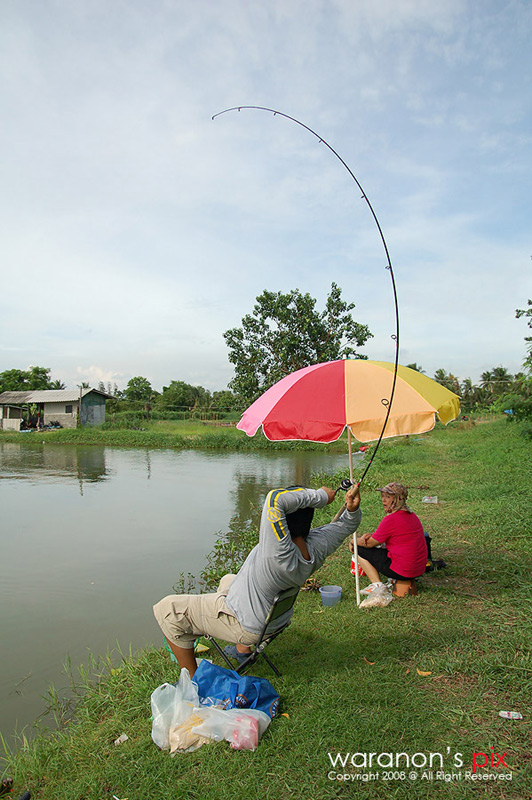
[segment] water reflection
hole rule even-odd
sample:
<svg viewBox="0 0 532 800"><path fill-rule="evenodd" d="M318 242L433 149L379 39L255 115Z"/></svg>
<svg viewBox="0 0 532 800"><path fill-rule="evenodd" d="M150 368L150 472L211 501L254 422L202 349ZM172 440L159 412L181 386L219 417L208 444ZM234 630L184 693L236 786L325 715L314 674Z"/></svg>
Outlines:
<svg viewBox="0 0 532 800"><path fill-rule="evenodd" d="M151 463L150 452L147 448L145 455L146 455L146 465L147 479L149 480L151 477Z"/></svg>
<svg viewBox="0 0 532 800"><path fill-rule="evenodd" d="M105 458L105 447L95 447L61 446L42 443L29 446L16 443L6 443L0 442L0 457L1 463L0 480L12 479L41 481L73 478L79 482L81 487L83 482L95 482L104 480L108 477Z"/></svg>
<svg viewBox="0 0 532 800"><path fill-rule="evenodd" d="M234 485L231 494L234 510L232 519L243 523L252 519L261 508L268 489L294 485L309 486L316 473L332 474L342 469L348 470L347 457L336 455L302 452L282 455L284 456L265 454L253 456L252 469L249 468L249 462L244 459L235 465L233 475ZM354 458L355 463L363 459L363 454L356 454Z"/></svg>

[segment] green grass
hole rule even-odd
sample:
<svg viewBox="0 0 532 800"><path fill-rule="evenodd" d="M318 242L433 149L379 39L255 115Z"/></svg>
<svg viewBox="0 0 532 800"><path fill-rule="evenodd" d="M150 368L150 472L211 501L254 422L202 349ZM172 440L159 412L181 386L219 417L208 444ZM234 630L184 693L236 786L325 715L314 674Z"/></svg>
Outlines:
<svg viewBox="0 0 532 800"><path fill-rule="evenodd" d="M261 432L251 437L233 427L219 426L194 420L186 421L154 421L142 424L142 429L88 427L21 433L16 432L0 431L0 442L14 442L28 446L44 442L51 444L94 445L116 447L171 448L182 449L243 451L313 450L344 453L347 449L345 433L337 442L327 445L311 442L270 442Z"/></svg>
<svg viewBox="0 0 532 800"><path fill-rule="evenodd" d="M265 800L325 800L355 795L361 798L472 798L485 791L490 797L525 800L532 797L530 742L532 604L529 593L532 562L529 491L532 484L531 446L515 426L496 420L480 424L459 423L428 435L385 444L363 487L363 531L372 530L382 516L378 494L370 490L392 479L409 485L411 504L432 536L433 555L447 560L448 568L421 578L419 596L395 600L388 608L356 609L347 545L334 554L316 576L324 583L339 583L345 592L339 606L324 608L315 592L300 593L292 626L271 646L272 656L284 672L278 680L263 665L254 671L271 679L281 695L284 715L274 720L255 753L232 751L225 742L206 746L195 753L170 757L151 742L149 695L164 680L177 681L178 671L164 650L149 650L127 658L113 672L109 663L97 685L87 684L73 720L56 733L39 736L7 761L5 773L16 778L14 797L29 788L36 799L93 800L113 797L132 798L232 800L240 796ZM379 780L354 784L327 779L331 768L327 753L371 753L442 754L445 772L452 772L454 755L460 753L465 764L454 772L470 770L473 752L490 753L490 748L504 756L513 776L512 782L486 782L383 779L384 767L335 769L335 773L380 773ZM499 710L521 710L523 721L505 721L497 715ZM421 505L422 496L438 494L439 505ZM112 742L124 731L129 740L116 748ZM330 517L331 507L320 511L318 522Z"/></svg>

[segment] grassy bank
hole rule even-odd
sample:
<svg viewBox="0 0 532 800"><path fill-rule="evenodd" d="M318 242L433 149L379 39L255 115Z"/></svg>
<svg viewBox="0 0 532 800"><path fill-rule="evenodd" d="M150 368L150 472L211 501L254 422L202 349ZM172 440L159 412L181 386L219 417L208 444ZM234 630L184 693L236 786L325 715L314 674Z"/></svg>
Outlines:
<svg viewBox="0 0 532 800"><path fill-rule="evenodd" d="M0 431L0 442L13 442L30 446L35 443L94 445L114 447L195 449L199 450L268 451L297 449L312 450L324 450L328 452L347 452L345 433L340 440L329 445L309 442L269 442L262 433L257 433L255 437L251 437L231 426L218 426L198 421L155 421L143 424L142 429L88 427L28 432L24 433Z"/></svg>
<svg viewBox="0 0 532 800"><path fill-rule="evenodd" d="M256 753L232 751L226 743L216 744L173 758L157 750L150 737L149 695L160 682L177 680L178 671L164 651L147 651L125 661L84 694L75 719L57 734L39 737L7 763L5 773L15 777L15 797L28 788L36 800L98 800L111 797L132 798L232 800L239 796L269 800L325 800L355 795L364 798L472 798L483 792L492 797L524 800L532 797L532 766L530 758L532 660L529 645L532 631L530 506L528 495L532 477L531 446L516 427L497 419L484 424L460 423L425 436L386 444L364 486L362 532L373 529L381 517L379 496L369 490L395 479L409 485L411 504L432 536L433 555L446 559L448 568L422 578L419 596L395 601L385 609L356 610L347 545L335 554L316 576L324 583L342 584L345 593L338 607L324 608L315 592L301 593L292 625L272 646L271 653L284 672L278 680L261 665L255 672L271 679L281 695L283 716L273 721ZM357 752L356 765L371 753L404 753L400 768L332 766L328 753L334 758ZM474 752L501 755L506 765L476 770L475 775L512 775L512 780L469 780ZM524 720L501 720L499 710L521 710ZM428 493L439 497L438 505L422 505L421 498ZM344 773L367 778L347 783L335 777ZM130 739L118 747L112 742L124 731ZM319 522L331 517L331 508L319 512ZM438 777L440 758L449 781ZM433 758L432 776L421 764Z"/></svg>

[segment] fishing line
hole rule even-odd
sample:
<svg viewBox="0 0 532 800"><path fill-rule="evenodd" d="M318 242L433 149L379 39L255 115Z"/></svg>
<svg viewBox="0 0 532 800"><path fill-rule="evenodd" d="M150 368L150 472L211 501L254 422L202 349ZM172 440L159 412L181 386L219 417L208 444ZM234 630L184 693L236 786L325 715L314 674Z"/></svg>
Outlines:
<svg viewBox="0 0 532 800"><path fill-rule="evenodd" d="M391 411L396 386L397 378L399 351L399 314L397 293L394 272L387 244L381 226L371 203L358 179L348 165L334 148L322 137L311 128L295 118L282 112L269 108L258 106L249 106L245 105L226 109L213 115L212 120L224 114L235 111L248 110L254 110L265 111L292 121L309 132L330 150L343 165L362 193L361 197L366 203L376 224L385 253L387 262L386 267L390 274L394 299L396 331L391 337L395 342L395 357L392 387L389 399L384 397L381 402L387 409L382 429L373 453L358 483L359 487L374 461L385 432Z"/></svg>

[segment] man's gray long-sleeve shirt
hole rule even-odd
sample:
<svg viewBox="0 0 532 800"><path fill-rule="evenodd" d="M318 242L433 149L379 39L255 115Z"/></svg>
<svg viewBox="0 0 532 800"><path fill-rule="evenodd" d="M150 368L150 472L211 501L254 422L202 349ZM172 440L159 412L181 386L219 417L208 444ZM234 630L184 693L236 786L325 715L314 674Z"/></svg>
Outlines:
<svg viewBox="0 0 532 800"><path fill-rule="evenodd" d="M360 509L354 512L344 511L339 520L311 530L306 541L310 559L306 560L291 538L285 516L301 508L310 507L318 508L327 505L328 495L323 489L317 490L298 488L273 490L269 493L264 504L260 528L259 543L253 548L229 589L226 599L227 606L235 614L243 628L253 633L260 633L274 598L281 590L302 585L308 577L322 565L328 555L335 551L348 536L354 533L360 524L361 516ZM285 624L292 614L291 610L278 619L279 627Z"/></svg>

